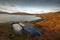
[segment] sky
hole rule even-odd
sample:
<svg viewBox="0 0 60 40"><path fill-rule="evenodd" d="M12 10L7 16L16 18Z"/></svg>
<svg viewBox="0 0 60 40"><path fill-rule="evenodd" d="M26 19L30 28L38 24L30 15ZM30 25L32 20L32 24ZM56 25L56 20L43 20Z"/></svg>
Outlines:
<svg viewBox="0 0 60 40"><path fill-rule="evenodd" d="M24 12L36 14L34 13L46 13L51 12L60 11L60 0L0 0L0 11L3 11L11 13L14 12Z"/></svg>

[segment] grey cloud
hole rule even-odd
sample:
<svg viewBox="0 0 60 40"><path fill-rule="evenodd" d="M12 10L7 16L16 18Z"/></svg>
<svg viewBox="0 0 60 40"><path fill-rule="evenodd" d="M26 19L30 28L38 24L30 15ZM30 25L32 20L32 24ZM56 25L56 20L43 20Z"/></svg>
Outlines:
<svg viewBox="0 0 60 40"><path fill-rule="evenodd" d="M21 7L23 8L23 7L31 7L34 8L34 7L39 9L42 8L42 9L44 8L44 9L53 9L53 8L58 10L59 9L60 10L60 0L0 0L0 9L8 9L9 7L16 7L16 6L20 8ZM6 8L4 8L5 6L7 6ZM4 6L3 8L1 6ZM8 7L8 8L7 8Z"/></svg>

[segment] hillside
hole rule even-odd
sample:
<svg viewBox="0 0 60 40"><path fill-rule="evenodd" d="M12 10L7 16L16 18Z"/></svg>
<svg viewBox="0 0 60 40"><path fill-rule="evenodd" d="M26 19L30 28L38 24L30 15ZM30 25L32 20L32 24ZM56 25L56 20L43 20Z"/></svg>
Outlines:
<svg viewBox="0 0 60 40"><path fill-rule="evenodd" d="M34 26L35 25L41 30L42 34L40 37L36 38L38 40L60 40L60 12L55 12L57 13L53 13L43 14L38 15L40 14L36 14L36 16L43 17L45 19L42 21L34 22ZM35 40L35 39L34 38L34 40Z"/></svg>
<svg viewBox="0 0 60 40"><path fill-rule="evenodd" d="M44 20L40 21L40 20L30 23L30 25L32 25L39 29L41 32L41 36L37 37L35 37L29 36L31 35L25 32L21 34L23 35L18 35L14 33L13 29L12 29L10 24L8 23L0 24L0 40L60 40L60 12L54 12L56 13L52 13L42 14L33 14L33 15L44 18Z"/></svg>
<svg viewBox="0 0 60 40"><path fill-rule="evenodd" d="M29 15L29 13L21 12L10 13L6 12L0 11L0 14L11 14L22 15Z"/></svg>

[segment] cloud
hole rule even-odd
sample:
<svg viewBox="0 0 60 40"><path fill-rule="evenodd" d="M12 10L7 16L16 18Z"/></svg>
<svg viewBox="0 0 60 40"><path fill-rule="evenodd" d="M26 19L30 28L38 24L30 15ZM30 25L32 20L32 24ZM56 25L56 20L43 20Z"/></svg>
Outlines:
<svg viewBox="0 0 60 40"><path fill-rule="evenodd" d="M6 11L9 12L16 12L18 11L21 12L19 11L31 13L42 12L40 13L44 12L48 12L58 10L60 10L60 0L0 0L0 10Z"/></svg>

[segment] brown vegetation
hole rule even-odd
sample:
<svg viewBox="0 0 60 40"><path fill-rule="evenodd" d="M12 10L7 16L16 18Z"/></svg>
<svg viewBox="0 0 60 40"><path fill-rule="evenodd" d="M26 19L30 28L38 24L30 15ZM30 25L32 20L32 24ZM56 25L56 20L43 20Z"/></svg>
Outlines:
<svg viewBox="0 0 60 40"><path fill-rule="evenodd" d="M37 27L41 32L41 36L37 37L33 37L28 34L24 34L20 35L15 34L12 29L10 24L0 24L0 40L60 40L60 12L55 12L57 13L53 13L43 14L36 14L36 16L44 18L44 20L42 21L36 21L31 23L31 25L33 25Z"/></svg>
<svg viewBox="0 0 60 40"><path fill-rule="evenodd" d="M42 34L40 37L36 38L36 40L60 40L60 12L56 12L56 13L42 14L38 15L40 14L36 14L36 16L40 16L44 18L44 20L42 21L35 22L34 25L35 25L41 30ZM34 38L34 40L35 40L35 39Z"/></svg>

